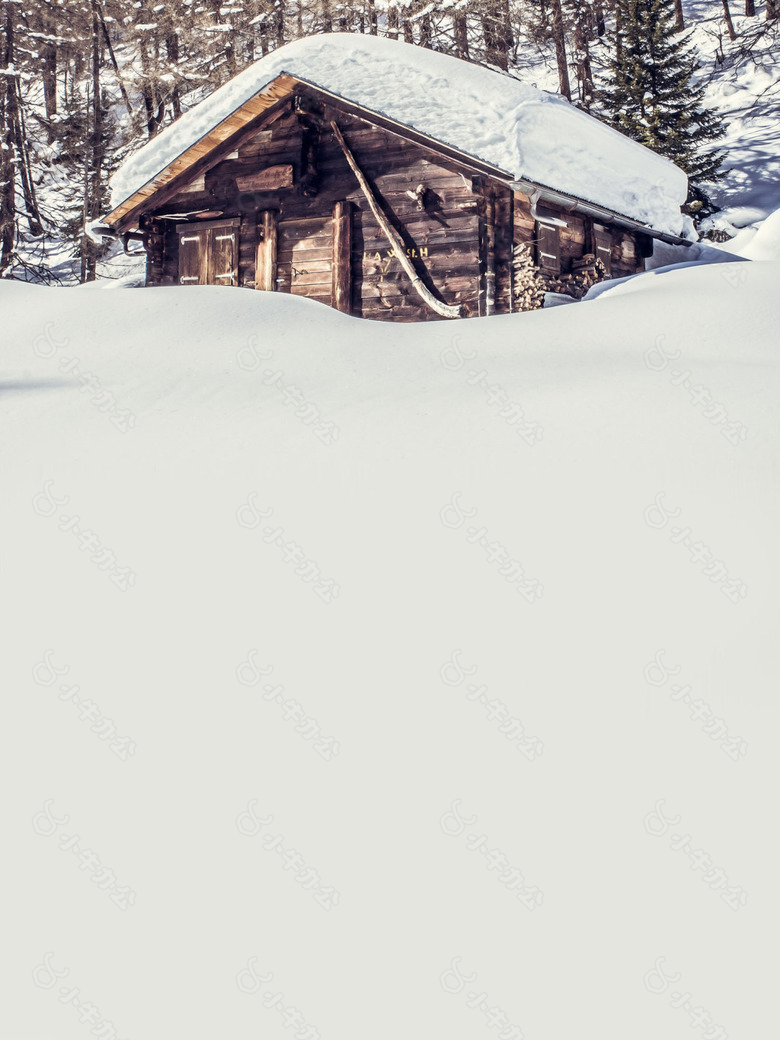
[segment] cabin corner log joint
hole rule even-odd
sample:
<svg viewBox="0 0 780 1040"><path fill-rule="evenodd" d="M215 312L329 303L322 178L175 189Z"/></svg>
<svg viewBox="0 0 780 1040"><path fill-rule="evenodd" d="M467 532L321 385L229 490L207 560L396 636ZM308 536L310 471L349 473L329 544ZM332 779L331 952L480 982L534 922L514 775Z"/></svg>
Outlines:
<svg viewBox="0 0 780 1040"><path fill-rule="evenodd" d="M198 141L109 214L105 222L116 234L137 233L147 253L146 285L224 285L305 296L352 315L383 320L410 321L507 313L539 307L546 291L564 292L579 299L597 280L640 272L656 237L665 237L635 220L540 186L516 181L505 171L297 78L282 74L215 130Z"/></svg>

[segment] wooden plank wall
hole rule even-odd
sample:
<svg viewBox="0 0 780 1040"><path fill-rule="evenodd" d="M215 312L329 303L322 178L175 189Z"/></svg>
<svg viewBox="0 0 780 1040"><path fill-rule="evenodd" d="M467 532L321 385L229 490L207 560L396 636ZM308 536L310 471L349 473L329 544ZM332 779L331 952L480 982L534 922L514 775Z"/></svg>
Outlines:
<svg viewBox="0 0 780 1040"><path fill-rule="evenodd" d="M332 221L334 204L345 200L352 204L352 313L365 317L396 320L425 320L439 318L421 302L375 219L332 133L322 130L315 162L320 187L315 197L304 197L296 188L271 192L238 192L235 178L269 166L292 164L297 185L305 162L302 124L291 107L239 148L237 154L207 170L202 190L196 184L164 203L163 213L205 211L241 216L239 285L256 286L257 210L277 210L280 233L279 289L292 291L290 268L292 261L293 221L301 221L296 250L309 252L307 259L324 266L329 245L322 221ZM472 175L453 162L382 129L334 112L361 167L390 210L407 244L407 256L421 261L430 278L429 286L449 304L462 304L470 315L479 313L479 256L478 197L472 189ZM498 308L509 309L511 274L508 232L504 228L499 235L504 253L497 263ZM322 279L312 281L311 297L331 303L332 292L324 287L332 272L323 266ZM177 270L174 239L161 284L176 284ZM511 206L511 193L500 188L496 206L504 221ZM417 186L425 185L427 209L419 209Z"/></svg>
<svg viewBox="0 0 780 1040"><path fill-rule="evenodd" d="M336 118L354 155L406 242L408 256L415 262L431 290L449 304L462 306L467 316L512 311L513 245L522 242L536 245L537 229L528 198L416 143L334 109L322 110L323 129L305 126L292 100L271 112L266 123L230 155L205 170L199 168L189 184L148 216L202 212L205 218L240 217L238 285L251 288L257 287L257 256L262 253L262 211L274 213L279 235L275 287L334 305L333 236L334 206L347 202L351 211L351 278L342 277L338 305L358 316L382 320L438 320L438 316L422 302L372 213L326 120ZM591 250L591 219L560 211L568 226L559 229L561 273L571 272L573 262ZM612 270L615 277L643 269L644 262L638 234L612 227ZM161 220L165 246L149 269L149 284L178 284L178 245L174 222ZM273 166L292 165L295 187L270 191L239 191L236 179ZM337 244L343 256L342 237Z"/></svg>
<svg viewBox="0 0 780 1040"><path fill-rule="evenodd" d="M311 216L292 218L283 215L278 222L277 290L307 297L329 305L332 303L333 232L332 214L322 216Z"/></svg>

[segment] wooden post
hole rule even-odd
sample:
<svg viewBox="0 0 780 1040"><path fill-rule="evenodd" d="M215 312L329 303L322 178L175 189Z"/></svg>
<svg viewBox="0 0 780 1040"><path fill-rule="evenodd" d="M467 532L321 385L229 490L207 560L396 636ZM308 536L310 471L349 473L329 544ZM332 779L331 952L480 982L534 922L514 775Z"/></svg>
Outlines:
<svg viewBox="0 0 780 1040"><path fill-rule="evenodd" d="M277 267L277 231L276 212L272 210L258 211L258 239L256 257L256 271L255 284L257 290L276 291Z"/></svg>
<svg viewBox="0 0 780 1040"><path fill-rule="evenodd" d="M147 253L146 264L146 272L145 285L150 286L161 284L164 276L165 252L165 236L163 226L157 221L148 218L143 220L140 225L143 236L143 246Z"/></svg>
<svg viewBox="0 0 780 1040"><path fill-rule="evenodd" d="M402 268L409 277L416 292L431 309L443 317L450 318L461 317L463 312L461 306L448 306L434 296L427 287L406 254L406 246L401 236L392 225L379 205L369 184L348 146L336 121L331 121L330 125L350 167L355 175L372 212L394 250Z"/></svg>
<svg viewBox="0 0 780 1040"><path fill-rule="evenodd" d="M332 306L343 313L351 314L352 279L351 274L352 230L352 204L348 201L337 201L333 208L333 252L332 275Z"/></svg>
<svg viewBox="0 0 780 1040"><path fill-rule="evenodd" d="M488 183L485 187L485 234L484 238L485 256L485 315L491 315L496 312L496 211L495 188Z"/></svg>

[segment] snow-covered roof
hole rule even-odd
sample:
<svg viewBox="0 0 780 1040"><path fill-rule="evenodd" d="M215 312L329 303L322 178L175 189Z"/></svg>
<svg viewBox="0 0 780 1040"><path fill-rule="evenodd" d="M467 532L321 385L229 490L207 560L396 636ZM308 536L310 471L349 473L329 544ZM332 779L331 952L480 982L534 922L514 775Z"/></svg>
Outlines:
<svg viewBox="0 0 780 1040"><path fill-rule="evenodd" d="M392 40L360 34L322 34L292 42L257 61L186 113L130 157L112 179L112 205L117 207L281 74L297 77L490 164L517 179L525 179L623 214L665 233L680 234L684 226L680 208L687 195L687 176L675 165L581 111L563 99L507 76L438 52Z"/></svg>

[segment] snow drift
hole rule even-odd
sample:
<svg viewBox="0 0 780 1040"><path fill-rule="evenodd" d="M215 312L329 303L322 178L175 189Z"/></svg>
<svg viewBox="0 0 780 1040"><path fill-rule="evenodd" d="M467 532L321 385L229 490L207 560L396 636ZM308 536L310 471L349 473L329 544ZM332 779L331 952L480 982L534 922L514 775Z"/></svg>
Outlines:
<svg viewBox="0 0 780 1040"><path fill-rule="evenodd" d="M86 1028L73 1009L30 980L45 950L124 1036L250 1036L283 1024L261 1000L280 991L323 1036L357 1040L382 1009L377 1035L473 1037L483 1013L438 982L454 960L529 1039L581 1035L588 1020L605 1036L623 1037L627 1020L641 1040L689 1032L687 1014L641 983L658 959L727 1032L759 1037L775 1013L772 982L743 951L760 946L777 894L772 815L776 755L778 264L738 263L638 277L574 308L422 326L371 324L289 296L215 288L59 291L2 282L2 502L6 717L8 888L6 979L5 1032L77 1040ZM46 802L138 896L123 914L69 853L29 824ZM36 684L32 670L45 652L138 749L123 763L60 688ZM499 853L544 895L532 913L490 870L469 834ZM280 837L341 899L327 912L265 842ZM669 842L686 833L748 898L712 889ZM274 980L254 997L235 984L250 959ZM660 798L677 826L656 837L642 825ZM253 838L235 824L254 798L257 816L274 820ZM328 762L304 734L312 724L341 747ZM455 800L472 825L459 836L439 825ZM660 652L675 675L654 686L644 672ZM95 538L117 558L114 571L93 559ZM121 566L137 576L126 590L111 580ZM468 677L443 671L457 649ZM249 654L268 673L252 686ZM332 580L340 592L329 600L314 585ZM44 488L63 504L46 515Z"/></svg>

